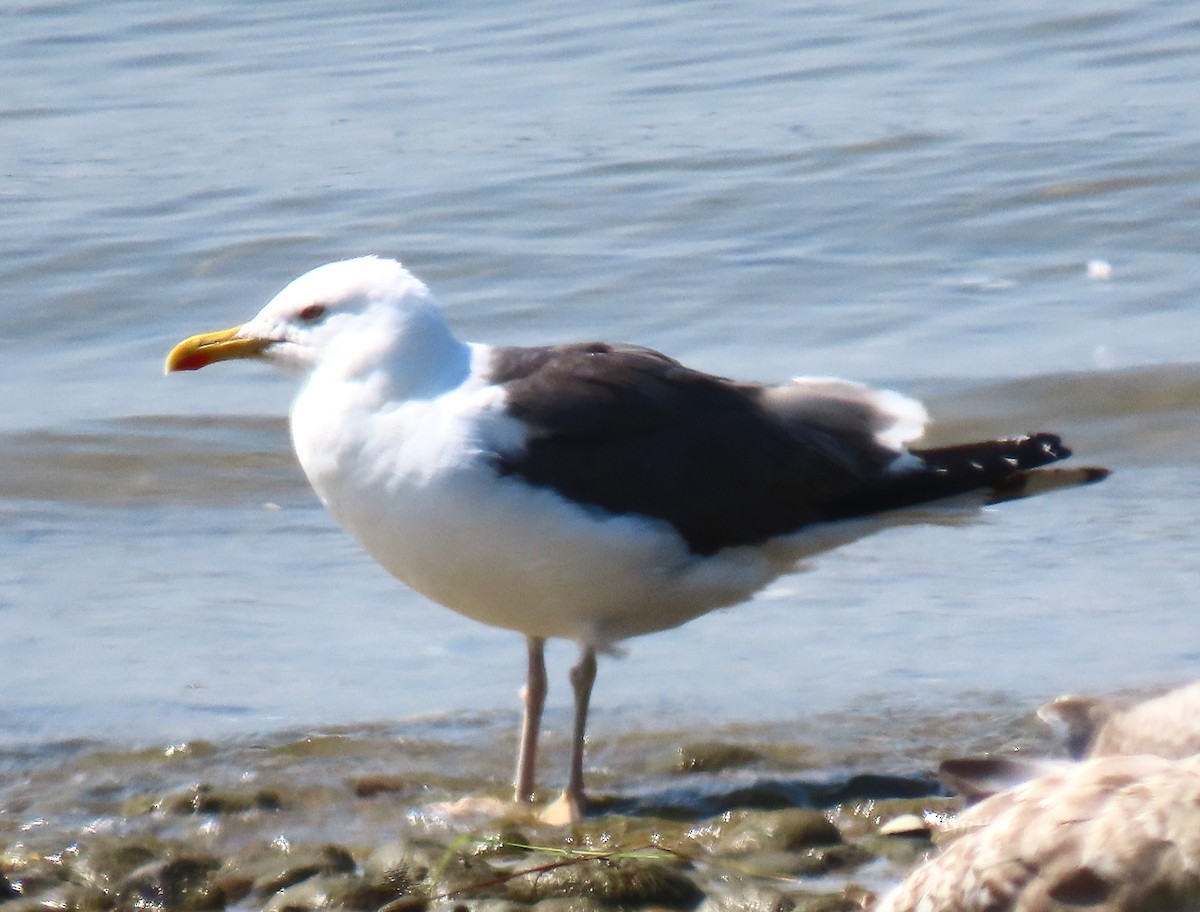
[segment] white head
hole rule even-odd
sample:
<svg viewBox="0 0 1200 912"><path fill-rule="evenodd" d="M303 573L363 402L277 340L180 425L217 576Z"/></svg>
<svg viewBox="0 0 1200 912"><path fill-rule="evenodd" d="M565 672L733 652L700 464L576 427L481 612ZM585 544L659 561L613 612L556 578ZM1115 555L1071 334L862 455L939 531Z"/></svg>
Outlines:
<svg viewBox="0 0 1200 912"><path fill-rule="evenodd" d="M395 260L369 256L325 264L293 280L247 323L228 330L192 336L175 347L168 356L165 371L195 370L217 361L244 358L263 359L291 373L305 378L321 370L346 380L383 369L404 387L418 387L462 366L465 348L454 339L427 287Z"/></svg>

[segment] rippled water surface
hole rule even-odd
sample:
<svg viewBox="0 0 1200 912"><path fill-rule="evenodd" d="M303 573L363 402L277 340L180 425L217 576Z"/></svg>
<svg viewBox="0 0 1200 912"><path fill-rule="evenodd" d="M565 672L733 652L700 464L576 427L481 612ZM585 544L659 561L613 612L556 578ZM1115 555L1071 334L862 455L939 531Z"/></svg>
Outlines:
<svg viewBox="0 0 1200 912"><path fill-rule="evenodd" d="M0 626L0 743L45 750L71 737L131 744L421 718L470 739L475 712L513 715L524 662L519 637L464 621L406 591L365 558L320 509L291 458L284 422L291 384L256 365L223 365L196 375L161 377L162 356L183 335L242 322L292 276L329 259L370 252L399 256L433 287L464 337L513 344L610 337L653 345L702 369L764 381L801 373L846 375L920 394L936 417L935 437L1061 430L1083 460L1115 469L1104 485L999 507L974 522L896 530L841 549L740 607L631 644L627 658L602 660L594 730L710 730L737 724L791 725L827 713L857 713L875 738L905 712L990 706L1000 720L1062 690L1112 691L1188 678L1200 663L1195 526L1200 445L1200 249L1200 19L1192 4L907 4L558 3L249 4L200 0L185 7L146 2L16 4L0 33L0 396ZM551 728L565 725L567 645L552 650Z"/></svg>

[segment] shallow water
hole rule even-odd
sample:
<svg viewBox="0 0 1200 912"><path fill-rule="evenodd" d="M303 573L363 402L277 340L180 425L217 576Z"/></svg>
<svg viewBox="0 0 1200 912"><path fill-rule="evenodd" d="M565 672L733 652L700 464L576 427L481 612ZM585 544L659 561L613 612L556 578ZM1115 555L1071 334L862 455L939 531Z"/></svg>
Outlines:
<svg viewBox="0 0 1200 912"><path fill-rule="evenodd" d="M996 508L972 523L899 529L842 549L741 607L632 644L627 659L603 661L596 696L595 734L767 723L781 733L821 714L850 713L885 739L894 713L993 707L998 721L1064 689L1104 692L1188 678L1200 657L1193 595L1200 568L1193 536L1199 397L1196 240L1200 232L1197 16L1187 3L1107 11L1013 1L999 7L630 3L595 11L547 1L512 10L477 4L307 6L202 2L181 12L150 3L27 3L10 10L0 42L0 330L5 362L0 374L0 618L8 644L0 672L0 742L51 757L65 738L148 744L420 717L450 733L481 711L512 721L523 661L518 637L463 621L403 590L358 552L316 505L290 455L284 423L290 384L251 365L162 378L161 357L182 336L243 321L291 277L327 259L373 251L400 256L433 287L464 337L516 343L602 337L644 342L709 371L762 380L830 373L891 385L928 401L939 438L1045 429L1063 432L1082 460L1116 470L1104 485ZM552 650L551 728L563 730L568 646Z"/></svg>

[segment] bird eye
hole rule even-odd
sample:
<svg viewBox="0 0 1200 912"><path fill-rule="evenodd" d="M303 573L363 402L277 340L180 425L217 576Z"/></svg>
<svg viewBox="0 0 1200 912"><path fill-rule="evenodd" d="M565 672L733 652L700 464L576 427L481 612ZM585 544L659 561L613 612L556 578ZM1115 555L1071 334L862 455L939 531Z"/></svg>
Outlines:
<svg viewBox="0 0 1200 912"><path fill-rule="evenodd" d="M321 304L310 304L302 309L299 313L299 318L306 322L314 322L320 319L325 315L327 308Z"/></svg>

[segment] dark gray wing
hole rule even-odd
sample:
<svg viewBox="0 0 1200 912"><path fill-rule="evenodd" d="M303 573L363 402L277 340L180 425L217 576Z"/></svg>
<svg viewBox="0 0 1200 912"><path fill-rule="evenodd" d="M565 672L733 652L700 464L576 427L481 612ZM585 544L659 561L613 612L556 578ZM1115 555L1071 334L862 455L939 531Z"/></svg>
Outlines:
<svg viewBox="0 0 1200 912"><path fill-rule="evenodd" d="M667 520L678 530L694 553L710 554L729 546L758 543L816 522L840 517L847 499L862 498L880 485L898 451L878 441L879 420L864 403L838 403L825 398L808 406L774 388L737 383L690 369L655 351L633 346L592 343L568 346L495 349L490 377L505 388L507 409L530 427L524 451L496 455L497 471L552 489L571 499L616 514L636 514Z"/></svg>

